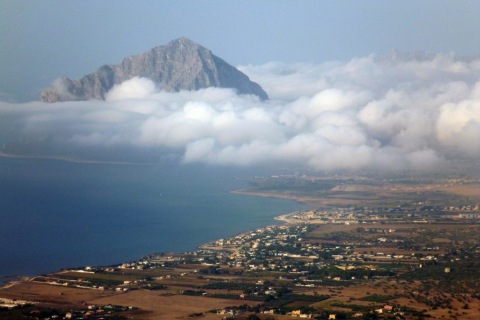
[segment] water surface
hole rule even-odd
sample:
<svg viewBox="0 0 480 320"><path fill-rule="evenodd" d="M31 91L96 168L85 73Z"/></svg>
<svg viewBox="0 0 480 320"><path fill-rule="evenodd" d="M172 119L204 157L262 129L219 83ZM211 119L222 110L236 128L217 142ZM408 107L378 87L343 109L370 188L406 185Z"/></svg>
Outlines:
<svg viewBox="0 0 480 320"><path fill-rule="evenodd" d="M304 209L303 205L287 200L253 197L229 194L231 190L247 186L244 179L252 172L200 166L150 164L146 165L86 164L53 160L0 158L0 275L31 275L54 271L61 268L91 265L108 265L138 259L149 253L171 251L193 251L201 243L229 236L262 226L275 224L273 217L288 212Z"/></svg>

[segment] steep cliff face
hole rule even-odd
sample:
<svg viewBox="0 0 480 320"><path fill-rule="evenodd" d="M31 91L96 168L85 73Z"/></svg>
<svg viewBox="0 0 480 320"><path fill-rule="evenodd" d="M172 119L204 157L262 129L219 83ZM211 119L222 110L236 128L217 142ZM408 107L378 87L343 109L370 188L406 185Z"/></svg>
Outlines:
<svg viewBox="0 0 480 320"><path fill-rule="evenodd" d="M165 45L154 48L142 54L125 58L120 64L102 66L95 72L87 75L77 80L73 80L66 78L57 79L55 85L41 93L41 100L45 102L51 102L77 100L104 99L106 94L115 84L119 84L134 77L144 77L152 80L163 90L174 92L182 90L196 90L209 87L234 88L241 94L251 94L256 95L263 100L268 99L266 92L256 83L251 81L247 76L215 55L209 50L186 38L182 38L172 41Z"/></svg>

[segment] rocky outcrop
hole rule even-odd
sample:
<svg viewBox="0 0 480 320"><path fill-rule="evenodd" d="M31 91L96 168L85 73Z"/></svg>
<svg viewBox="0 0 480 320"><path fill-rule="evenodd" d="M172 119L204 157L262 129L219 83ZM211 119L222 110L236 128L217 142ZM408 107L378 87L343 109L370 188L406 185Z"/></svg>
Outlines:
<svg viewBox="0 0 480 320"><path fill-rule="evenodd" d="M77 80L62 78L57 79L52 87L41 92L41 100L45 102L51 102L77 100L104 99L106 94L114 85L119 84L134 77L144 77L152 80L160 89L173 92L183 90L196 90L209 87L234 88L241 94L253 94L263 100L268 99L266 92L256 83L251 81L247 76L215 55L209 50L186 38L182 38L172 41L165 45L154 48L142 54L125 58L119 65L104 65L95 72L87 75Z"/></svg>

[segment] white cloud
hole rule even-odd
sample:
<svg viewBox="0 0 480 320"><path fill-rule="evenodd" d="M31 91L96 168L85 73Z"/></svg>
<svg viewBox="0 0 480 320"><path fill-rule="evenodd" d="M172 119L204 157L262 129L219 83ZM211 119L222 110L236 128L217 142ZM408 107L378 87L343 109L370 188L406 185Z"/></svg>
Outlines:
<svg viewBox="0 0 480 320"><path fill-rule="evenodd" d="M464 100L457 103L447 103L441 106L436 128L437 137L439 142L444 146L448 147L452 153L471 157L476 157L480 156L480 99L474 100Z"/></svg>
<svg viewBox="0 0 480 320"><path fill-rule="evenodd" d="M105 98L108 101L112 101L130 99L138 99L145 98L151 95L156 91L156 87L153 81L146 78L138 77L133 77L133 78L116 85L108 92Z"/></svg>
<svg viewBox="0 0 480 320"><path fill-rule="evenodd" d="M449 55L436 55L433 59L378 62L373 56L352 60L346 63L334 62L318 65L270 63L262 66L245 66L240 68L265 88L272 100L262 102L251 96L240 96L230 89L210 88L192 92L169 93L157 90L149 79L134 78L114 87L107 95L107 101L66 102L51 104L36 102L24 104L0 103L0 134L3 151L17 150L24 142L22 152L27 153L40 137L45 137L49 143L108 150L109 147L144 148L161 155L176 153L186 162L201 162L214 164L247 166L254 165L285 164L302 165L314 170L373 170L390 171L408 169L433 170L458 159L473 161L478 164L480 156L480 81L480 59L460 61Z"/></svg>

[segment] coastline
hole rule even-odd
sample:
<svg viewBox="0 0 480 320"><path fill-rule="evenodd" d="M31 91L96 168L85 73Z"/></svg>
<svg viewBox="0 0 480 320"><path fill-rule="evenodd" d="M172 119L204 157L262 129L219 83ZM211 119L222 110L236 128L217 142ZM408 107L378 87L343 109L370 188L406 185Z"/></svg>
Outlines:
<svg viewBox="0 0 480 320"><path fill-rule="evenodd" d="M24 282L29 282L42 275L38 274L29 276L12 274L14 275L0 275L0 289L5 289ZM214 245L220 241L224 241L224 238L220 238L206 243L199 244L196 248L198 250L207 250L218 251L220 250L229 251L228 247ZM295 225L296 223L288 218L293 214L297 214L298 211L288 213L273 217L274 220L282 222L280 225ZM244 236L255 231L271 228L275 227L279 225L267 225L265 226L259 226L254 229L245 231L226 237L225 239L231 239ZM165 252L151 253L136 259L141 260L152 255L169 253L174 254L184 254L188 252L177 251L172 252ZM94 266L94 268L103 268L120 265L125 263L125 261L103 266ZM47 275L62 272L63 268L62 269L45 273ZM89 268L86 265L81 267ZM68 270L71 268L67 268L64 270Z"/></svg>
<svg viewBox="0 0 480 320"><path fill-rule="evenodd" d="M113 161L91 160L71 157L65 156L58 156L36 155L25 155L6 153L0 151L0 158L19 159L28 159L49 160L62 161L74 163L89 164L104 164L127 165L136 165L149 164L147 163L139 163L129 162Z"/></svg>
<svg viewBox="0 0 480 320"><path fill-rule="evenodd" d="M312 198L306 197L299 197L293 194L286 193L282 194L277 193L273 192L264 192L247 189L238 189L230 191L231 194L243 195L250 196L268 198L288 200L303 204L309 207L309 208L313 208L318 207L321 203L319 199Z"/></svg>
<svg viewBox="0 0 480 320"><path fill-rule="evenodd" d="M15 273L0 275L0 288L11 286L23 282L27 282L39 276L57 273L65 269L66 270L71 269L72 266L64 265L59 268L55 268L38 273L37 272L27 273ZM269 222L264 222L260 225L252 226L239 232L237 232L224 236L225 239L232 238L250 233L256 230L287 224L292 224L287 217L299 211L295 210L285 214L277 215L271 217ZM165 251L153 251L149 253L130 257L132 258L117 260L107 264L93 264L77 265L76 267L96 266L101 268L106 267L120 265L128 261L140 260L147 256L152 254L163 253L183 254L192 251L188 250L169 250ZM222 239L218 238L209 242L199 242L192 247L193 251L200 250L224 250L225 248L213 246L210 244ZM294 198L284 198L277 196L259 196L265 198L293 201L299 203L306 205L307 204ZM245 192L234 190L227 193L238 195L243 195L253 197L260 197L254 192ZM0 158L2 157L23 158L6 154L0 152ZM42 159L42 157L24 157L27 159ZM44 159L53 160L53 158L46 157ZM58 161L63 159L54 159ZM75 161L68 161L71 162L79 162Z"/></svg>
<svg viewBox="0 0 480 320"><path fill-rule="evenodd" d="M162 252L120 265L67 269L40 276L22 279L3 287L4 296L0 300L7 307L36 308L54 307L55 313L76 314L72 319L84 319L83 315L104 315L105 309L115 307L119 315L137 319L176 319L199 318L213 320L240 310L249 312L238 319L245 319L248 313L284 315L289 319L295 315L290 305L311 307L311 312L302 318L310 318L322 314L334 314L338 311L332 304L341 302L349 315L358 315L359 300L364 311L372 314L380 309L389 316L390 311L397 310L411 319L423 314L434 319L444 318L452 308L462 308L464 298L455 303L427 309L433 281L447 280L448 287L441 283L434 295L458 296L458 286L451 286L452 280L462 285L462 276L448 274L471 268L479 257L467 256L463 259L453 259L456 253L449 255L451 240L458 238L458 230L470 239L475 239L476 232L467 221L459 230L460 224L445 220L440 225L419 223L413 218L405 220L402 213L394 214L402 221L393 221L388 217L383 217L381 226L377 220L379 212L368 212L369 221L360 228L354 221L355 217L348 212L326 209L315 211L297 211L275 217L277 221L288 222L280 225L266 226L202 245L199 250L192 252ZM473 285L464 286L469 308L463 308L465 319L478 319L477 289L475 285L479 275L469 271L467 280ZM428 241L444 235L448 237L438 249L403 247L402 242L396 242L400 234ZM372 246L372 231L375 238L379 235L392 241L379 240ZM440 277L425 283L425 277L434 272ZM329 225L317 226L315 220L323 220L330 219ZM410 292L421 290L427 294L415 298ZM269 302L283 301L275 310ZM438 256L439 267L428 261L435 260L433 254ZM363 214L369 209L357 208L356 213ZM399 280L402 285L403 294L398 294ZM392 302L376 301L387 297ZM470 247L472 254L477 248Z"/></svg>
<svg viewBox="0 0 480 320"><path fill-rule="evenodd" d="M288 218L293 214L297 212L293 212L291 213L290 213L278 216L274 218L274 219L278 221L282 221L285 224L294 224L291 219Z"/></svg>
<svg viewBox="0 0 480 320"><path fill-rule="evenodd" d="M165 168L161 165L131 167L88 164L84 165L71 159L52 159L55 157L23 156L0 152L0 160L4 164L0 173L5 182L2 186L6 196L0 208L5 213L2 217L4 226L9 226L1 236L2 240L17 239L13 244L0 253L0 257L7 261L0 269L1 276L31 277L52 272L66 268L82 266L105 266L138 259L154 252L185 252L194 251L204 243L262 227L280 224L276 217L284 213L305 210L306 206L295 200L276 197L259 197L252 194L243 194L230 191L246 186L237 182L239 173L229 173L227 183L224 178L216 179L217 170L200 170L196 167L182 166ZM78 224L83 232L93 232L92 237L83 237L81 231L66 232L61 238L48 230L63 230L67 223ZM94 202L81 200L95 193L98 188L109 197L102 203L99 197L93 198ZM42 234L42 243L32 241L27 237L20 237L18 230L31 235ZM146 208L136 215L132 215L132 208ZM27 201L37 196L39 201L46 198L47 202ZM117 199L126 204L121 206L110 199ZM26 205L20 208L14 205L20 201ZM188 191L188 200L181 194ZM29 250L38 254L28 256ZM0 278L2 283L12 279ZM135 222L133 226L126 222L131 220ZM116 240L121 233L123 240ZM63 166L56 160L65 161ZM203 221L197 221L200 214ZM36 213L33 217L30 210Z"/></svg>
<svg viewBox="0 0 480 320"><path fill-rule="evenodd" d="M271 198L283 199L296 201L297 202L304 203L304 199L296 197L297 196L287 194L281 195L276 193L270 192L262 192L246 189L239 189L229 192L233 194L252 196Z"/></svg>
<svg viewBox="0 0 480 320"><path fill-rule="evenodd" d="M100 164L82 164L64 161L11 158L0 158L3 199L1 205L3 230L0 239L11 244L0 251L0 258L7 262L0 266L0 275L32 276L70 267L86 265L107 265L138 258L153 252L176 252L193 251L202 243L271 224L277 223L273 218L283 213L299 210L303 210L304 206L289 200L271 199L230 194L231 190L244 187L243 179L250 176L242 170L235 171L192 165L166 165L162 163L148 165L132 166ZM76 230L64 232L72 224L76 224ZM42 241L33 241L40 236Z"/></svg>
<svg viewBox="0 0 480 320"><path fill-rule="evenodd" d="M292 221L289 217L290 216L299 212L300 211L296 211L277 216L272 219L283 223L279 224L260 226L254 229L238 233L225 238L217 239L216 240L201 244L197 246L197 249L202 250L211 250L216 251L220 250L229 251L234 251L233 249L231 250L228 247L216 245L218 242L222 242L226 239L231 239L244 236L248 234L256 231L270 228L274 228L283 225L295 225L296 223Z"/></svg>

